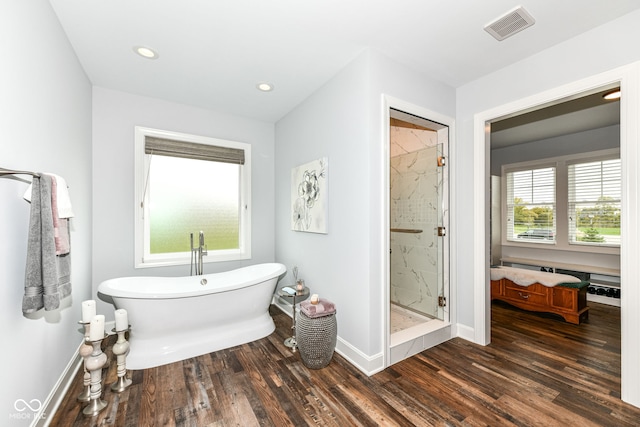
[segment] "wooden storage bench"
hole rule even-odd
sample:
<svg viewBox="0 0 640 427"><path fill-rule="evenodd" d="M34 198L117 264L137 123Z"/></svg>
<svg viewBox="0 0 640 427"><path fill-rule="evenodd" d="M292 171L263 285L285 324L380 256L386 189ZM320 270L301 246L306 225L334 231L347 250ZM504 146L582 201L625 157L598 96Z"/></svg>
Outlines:
<svg viewBox="0 0 640 427"><path fill-rule="evenodd" d="M560 315L569 323L578 324L588 318L587 289L589 282L579 281L572 283L559 283L553 286L548 286L537 282L526 286L522 286L515 283L506 276L497 280L491 280L491 300L500 300L522 309L531 311L552 313Z"/></svg>

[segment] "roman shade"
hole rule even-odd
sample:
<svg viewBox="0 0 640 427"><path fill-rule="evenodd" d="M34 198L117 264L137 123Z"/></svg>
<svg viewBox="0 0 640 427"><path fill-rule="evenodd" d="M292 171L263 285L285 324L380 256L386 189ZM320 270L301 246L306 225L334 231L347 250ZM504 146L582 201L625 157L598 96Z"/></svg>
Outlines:
<svg viewBox="0 0 640 427"><path fill-rule="evenodd" d="M245 151L241 149L194 143L149 136L145 136L145 154L159 155L183 158L212 161L235 164L244 165L245 161Z"/></svg>

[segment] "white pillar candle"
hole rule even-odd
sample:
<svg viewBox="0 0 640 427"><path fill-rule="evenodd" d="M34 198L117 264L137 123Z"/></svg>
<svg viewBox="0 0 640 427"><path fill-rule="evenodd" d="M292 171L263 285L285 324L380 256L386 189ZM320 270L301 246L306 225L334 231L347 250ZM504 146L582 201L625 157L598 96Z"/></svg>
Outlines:
<svg viewBox="0 0 640 427"><path fill-rule="evenodd" d="M116 310L115 311L115 330L118 331L122 331L127 330L129 326L128 323L128 318L127 311L124 309L118 309Z"/></svg>
<svg viewBox="0 0 640 427"><path fill-rule="evenodd" d="M104 329L105 315L97 315L93 317L90 323L90 340L95 341L104 339Z"/></svg>
<svg viewBox="0 0 640 427"><path fill-rule="evenodd" d="M87 300L82 302L82 322L87 323L88 323L92 320L95 315L96 317L96 304L95 300Z"/></svg>

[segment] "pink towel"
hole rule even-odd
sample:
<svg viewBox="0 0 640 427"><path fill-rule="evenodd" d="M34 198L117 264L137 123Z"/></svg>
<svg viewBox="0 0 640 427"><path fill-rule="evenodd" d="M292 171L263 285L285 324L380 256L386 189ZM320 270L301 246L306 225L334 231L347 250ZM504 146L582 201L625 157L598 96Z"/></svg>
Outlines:
<svg viewBox="0 0 640 427"><path fill-rule="evenodd" d="M336 311L334 303L320 297L318 303L314 305L309 301L303 301L300 305L300 309L307 317L312 318L320 317L330 315L335 313Z"/></svg>
<svg viewBox="0 0 640 427"><path fill-rule="evenodd" d="M51 202L54 232L55 245L56 249L56 255L67 255L70 251L70 244L68 224L68 218L59 218L57 195L57 180L55 175L49 175L51 179Z"/></svg>

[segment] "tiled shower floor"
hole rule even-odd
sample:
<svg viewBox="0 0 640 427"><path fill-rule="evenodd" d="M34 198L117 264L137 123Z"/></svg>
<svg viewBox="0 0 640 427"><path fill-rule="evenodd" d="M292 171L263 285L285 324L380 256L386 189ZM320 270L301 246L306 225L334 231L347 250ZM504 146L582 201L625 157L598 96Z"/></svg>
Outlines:
<svg viewBox="0 0 640 427"><path fill-rule="evenodd" d="M392 334L428 322L434 319L424 316L422 316L415 312L403 308L395 304L391 304L390 315L391 319L390 326L390 333Z"/></svg>

